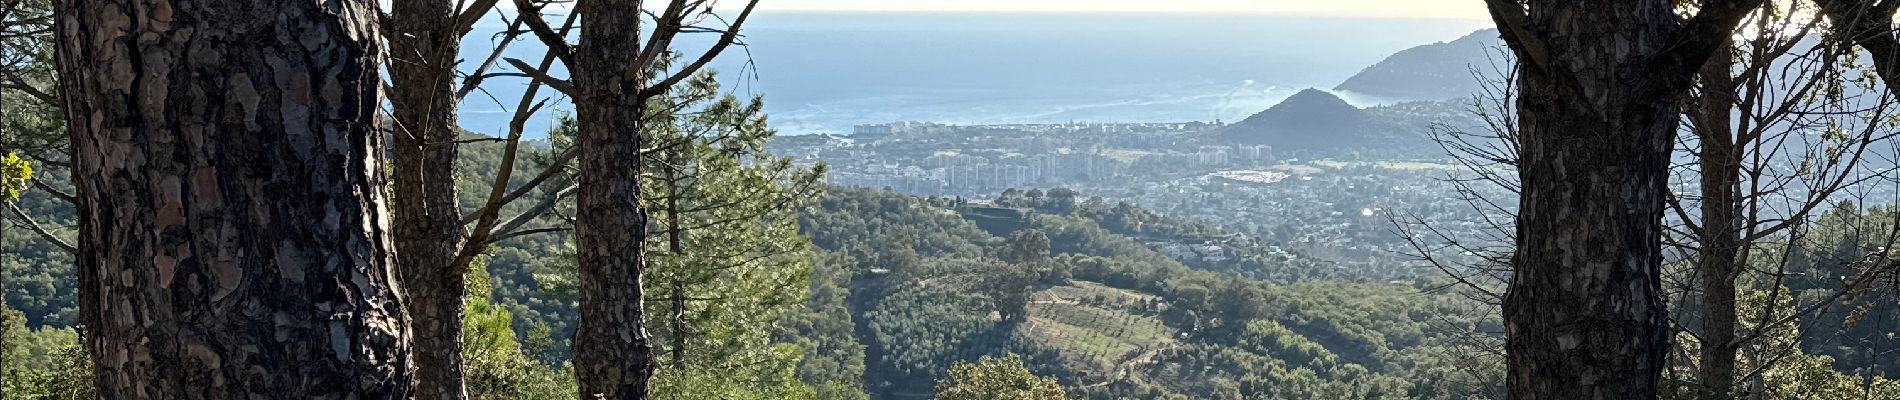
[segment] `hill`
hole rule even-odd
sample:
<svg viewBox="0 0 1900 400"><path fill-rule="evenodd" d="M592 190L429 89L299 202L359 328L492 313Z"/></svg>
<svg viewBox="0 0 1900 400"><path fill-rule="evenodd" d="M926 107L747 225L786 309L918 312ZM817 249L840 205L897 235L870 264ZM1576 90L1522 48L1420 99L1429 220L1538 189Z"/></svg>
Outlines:
<svg viewBox="0 0 1900 400"><path fill-rule="evenodd" d="M1376 127L1371 114L1348 103L1332 93L1310 88L1301 91L1268 109L1221 130L1219 134L1224 142L1237 144L1268 145L1283 149L1310 149L1348 147L1372 138Z"/></svg>
<svg viewBox="0 0 1900 400"><path fill-rule="evenodd" d="M1284 262L1220 240L1228 236L1203 224L1166 218L1132 206L1076 203L1077 194L1065 192L1028 204L1007 205L1020 213L959 213L955 201L841 187L799 211L802 231L820 251L812 256L809 299L771 326L730 327L771 330L771 343L793 346L779 350L800 354L795 377L817 389L821 399L928 399L932 386L953 363L1004 352L1019 353L1036 373L1058 378L1081 399L1301 398L1357 399L1423 386L1430 393L1462 393L1440 376L1454 375L1447 357L1434 355L1450 338L1430 332L1427 325L1454 324L1445 331L1469 331L1493 317L1460 318L1455 298L1421 294L1411 285L1314 281L1332 269L1313 262ZM571 244L561 235L511 240L495 247L486 262L493 304L506 310L533 359L555 369L567 359L566 344L575 320L572 299L559 291L554 270L571 264ZM71 325L73 277L70 259L13 229L0 230L7 246L8 302L28 311L6 329ZM1186 263L1156 250L1157 243L1211 243L1229 245L1227 260ZM496 167L494 146L468 146L463 153L465 172L474 175ZM38 197L20 202L44 221L70 221L71 210ZM1026 232L1041 232L1042 248L1025 258L1022 238ZM989 232L974 219L994 221ZM1422 394L1415 398L1456 398Z"/></svg>
<svg viewBox="0 0 1900 400"><path fill-rule="evenodd" d="M952 363L1004 352L1019 353L1034 373L1059 379L1075 397L1173 399L1216 398L1382 398L1381 393L1411 393L1410 398L1453 398L1486 385L1456 376L1467 372L1442 355L1458 339L1444 334L1496 326L1489 314L1461 312L1473 308L1453 296L1420 294L1412 285L1318 281L1281 285L1182 264L1143 241L1220 234L1182 221L1169 221L1128 205L1050 204L1049 196L1034 204L1010 204L1025 213L1006 224L991 222L1004 216L958 211L959 201L865 190L837 189L802 214L806 232L825 253L814 266L812 293L842 293L845 312L806 315L795 326L851 326L849 333L800 328L782 334L799 343L842 343L834 348L863 350L809 352L801 374L809 383L834 365L862 364L862 384L872 399L923 399ZM1037 242L1044 247L1025 258L1020 251Z"/></svg>
<svg viewBox="0 0 1900 400"><path fill-rule="evenodd" d="M1456 40L1423 45L1400 51L1358 73L1335 88L1335 90L1390 100L1440 100L1465 97L1480 90L1478 78L1473 76L1473 67L1488 73L1492 57L1505 55L1491 50L1503 45L1495 29L1484 29Z"/></svg>

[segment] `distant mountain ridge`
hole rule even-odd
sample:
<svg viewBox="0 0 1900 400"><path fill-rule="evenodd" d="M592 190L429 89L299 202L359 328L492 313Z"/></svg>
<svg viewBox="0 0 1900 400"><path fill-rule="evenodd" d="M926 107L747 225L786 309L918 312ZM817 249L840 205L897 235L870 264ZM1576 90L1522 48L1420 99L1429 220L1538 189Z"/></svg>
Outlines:
<svg viewBox="0 0 1900 400"><path fill-rule="evenodd" d="M1270 145L1282 148L1325 148L1355 145L1374 136L1375 124L1371 114L1350 104L1334 94L1322 90L1309 88L1301 91L1272 107L1221 130L1223 142L1241 144Z"/></svg>
<svg viewBox="0 0 1900 400"><path fill-rule="evenodd" d="M1506 53L1495 51L1503 44L1496 29L1483 29L1456 40L1423 45L1401 51L1363 70L1336 87L1335 90L1394 100L1441 100L1464 97L1481 90L1479 79L1472 74L1473 68L1488 73L1494 57L1509 57Z"/></svg>

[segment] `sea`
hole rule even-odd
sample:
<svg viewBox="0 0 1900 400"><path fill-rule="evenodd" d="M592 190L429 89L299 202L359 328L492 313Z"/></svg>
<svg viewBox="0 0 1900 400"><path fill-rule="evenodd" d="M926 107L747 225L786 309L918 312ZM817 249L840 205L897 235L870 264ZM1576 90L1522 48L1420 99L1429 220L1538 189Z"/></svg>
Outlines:
<svg viewBox="0 0 1900 400"><path fill-rule="evenodd" d="M1483 20L1327 17L1243 14L816 12L763 12L753 16L744 31L743 46L729 49L713 65L727 90L741 96L762 95L771 123L783 135L850 132L855 125L910 121L962 124L1015 123L1235 121L1260 111L1306 87L1331 88L1366 67L1401 49L1458 38L1489 25ZM460 121L466 130L502 136L527 85L526 78L498 76L463 101ZM463 44L463 69L471 70L495 49L506 22L497 14L479 23ZM523 136L542 137L557 114L572 111L571 103L557 96L543 112L530 119ZM538 64L545 50L531 39L508 45L504 55ZM704 49L714 34L685 35L680 51ZM1379 100L1347 97L1356 103L1374 103ZM558 64L550 74L566 76ZM504 66L495 72L515 72Z"/></svg>

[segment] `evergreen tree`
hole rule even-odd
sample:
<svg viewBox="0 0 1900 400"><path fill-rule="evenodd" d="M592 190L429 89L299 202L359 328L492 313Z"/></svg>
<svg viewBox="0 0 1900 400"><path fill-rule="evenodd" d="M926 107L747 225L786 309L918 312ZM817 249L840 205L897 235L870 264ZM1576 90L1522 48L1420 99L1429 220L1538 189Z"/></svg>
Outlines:
<svg viewBox="0 0 1900 400"><path fill-rule="evenodd" d="M135 0L108 5L66 0L54 1L60 51L59 66L79 209L78 284L81 311L101 397L158 399L317 398L404 398L410 394L409 321L393 263L381 161L386 149L377 127L382 53L374 1L294 2L263 6Z"/></svg>
<svg viewBox="0 0 1900 400"><path fill-rule="evenodd" d="M1007 240L1002 260L1009 263L1023 265L1031 265L1045 261L1050 256L1050 239L1047 234L1039 230L1030 229L1013 232Z"/></svg>
<svg viewBox="0 0 1900 400"><path fill-rule="evenodd" d="M793 374L801 351L793 345L772 345L769 326L804 302L812 253L810 242L799 233L796 209L819 194L823 166L804 168L764 150L765 143L776 134L767 124L760 97L743 100L722 92L714 71L706 70L649 104L647 142L654 149L645 156L649 173L641 188L654 218L649 224L647 282L650 304L667 312L647 314L661 359L653 390L654 398L673 399L718 398L800 398L812 396Z"/></svg>
<svg viewBox="0 0 1900 400"><path fill-rule="evenodd" d="M859 267L856 260L843 253L820 250L813 257L808 297L803 309L788 314L775 324L774 341L798 346L803 352L797 371L798 378L813 387L816 400L869 400L863 381L865 370L865 348L855 337L855 320L848 302L852 294L851 281Z"/></svg>
<svg viewBox="0 0 1900 400"><path fill-rule="evenodd" d="M650 2L576 1L570 15L585 20L577 43L569 43L564 32L556 32L543 16L550 1L514 0L519 16L536 37L570 70L571 82L550 77L546 62L540 69L511 61L538 81L562 91L575 101L578 175L574 226L577 264L578 308L580 317L573 343L575 368L581 394L615 400L645 400L657 362L648 330L644 276L648 225L644 185L648 177L644 162L650 147L646 140L656 126L645 118L656 110L647 108L652 100L668 96L677 85L687 81L734 43L760 0L749 0L740 12L723 27L700 26L714 11L714 2L674 0L649 10ZM670 72L653 73L674 50L672 41L682 32L721 31L714 43L691 61ZM648 31L642 29L649 17L653 23Z"/></svg>
<svg viewBox="0 0 1900 400"><path fill-rule="evenodd" d="M531 356L535 349L524 348L514 332L512 314L490 300L494 280L486 271L485 258L476 258L466 274L465 284L467 296L462 303L460 334L455 337L460 341L458 348L463 364L467 396L472 399L495 400L573 399L576 393L571 371L554 368L536 361Z"/></svg>
<svg viewBox="0 0 1900 400"><path fill-rule="evenodd" d="M777 134L768 127L761 98L741 99L722 91L715 72L706 69L649 104L646 163L649 167L641 186L652 217L647 226L645 257L648 262L643 280L649 309L665 311L646 314L659 361L650 392L653 399L729 398L810 398L810 390L794 375L803 349L772 342L772 324L801 306L808 296L812 251L810 241L800 234L796 210L820 194L823 165L805 167L765 151L764 144ZM563 269L541 279L552 293L572 296L575 271ZM554 137L556 144L572 143L565 138Z"/></svg>
<svg viewBox="0 0 1900 400"><path fill-rule="evenodd" d="M959 362L951 367L949 374L937 383L936 395L938 400L985 400L1002 399L1025 400L1060 400L1065 398L1065 391L1055 379L1036 376L1024 367L1021 357L1013 353L997 357L986 356L976 363Z"/></svg>
<svg viewBox="0 0 1900 400"><path fill-rule="evenodd" d="M391 61L388 65L390 146L391 202L397 266L410 301L415 363L413 400L457 400L467 398L459 342L464 280L468 262L457 258L464 232L456 201L455 172L458 148L456 72L462 35L487 7L476 7L466 15L456 7L462 2L447 0L406 0L394 2L384 20Z"/></svg>
<svg viewBox="0 0 1900 400"><path fill-rule="evenodd" d="M0 335L6 339L0 342L0 398L10 399L81 400L98 399L94 384L91 359L83 344L84 340L76 329L46 327L33 330L24 325L25 320L18 311L0 304Z"/></svg>
<svg viewBox="0 0 1900 400"><path fill-rule="evenodd" d="M1729 42L1741 19L1762 4L1763 0L1704 0L1687 20L1675 13L1681 2L1665 0L1589 2L1486 0L1490 13L1517 61L1516 77L1522 93L1516 100L1521 206L1515 219L1516 247L1512 255L1513 278L1502 306L1506 324L1509 397L1524 399L1620 399L1656 397L1669 348L1670 327L1661 284L1663 214L1683 95L1691 89L1694 75L1717 49Z"/></svg>
<svg viewBox="0 0 1900 400"><path fill-rule="evenodd" d="M1002 321L1021 322L1027 319L1027 307L1033 286L1049 269L1050 238L1040 230L1026 229L1014 233L1007 239L1001 257L1006 264L998 264L994 271L990 271L985 286L990 291Z"/></svg>

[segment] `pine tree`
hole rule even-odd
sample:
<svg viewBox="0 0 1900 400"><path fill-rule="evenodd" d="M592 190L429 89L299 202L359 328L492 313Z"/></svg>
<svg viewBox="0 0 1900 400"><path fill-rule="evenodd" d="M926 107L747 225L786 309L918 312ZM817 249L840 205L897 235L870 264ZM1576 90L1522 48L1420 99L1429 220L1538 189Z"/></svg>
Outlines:
<svg viewBox="0 0 1900 400"><path fill-rule="evenodd" d="M959 362L951 367L949 373L937 383L936 398L940 400L980 400L1003 399L1026 400L1059 400L1065 398L1065 391L1055 379L1037 376L1024 367L1020 356L1012 353L997 357L984 356L976 363Z"/></svg>
<svg viewBox="0 0 1900 400"><path fill-rule="evenodd" d="M80 306L101 397L157 399L309 398L403 398L409 396L409 322L393 262L381 163L386 148L376 126L382 56L374 1L182 3L138 0L105 2L57 0L60 90L65 100L80 220L78 259Z"/></svg>
<svg viewBox="0 0 1900 400"><path fill-rule="evenodd" d="M467 383L466 393L469 398L483 400L528 400L570 398L575 393L572 371L559 370L534 360L515 335L512 313L489 299L494 280L486 271L485 258L478 258L473 261L464 281L467 295L462 304L458 351L465 366L463 374Z"/></svg>
<svg viewBox="0 0 1900 400"><path fill-rule="evenodd" d="M461 16L455 8L460 2L445 0L405 0L393 2L387 21L387 40L390 49L389 76L391 190L397 267L411 301L409 309L414 328L415 400L457 400L467 398L459 340L463 294L463 274L468 264L457 259L464 232L456 201L455 167L458 149L456 77L461 35L487 7L471 8L472 16Z"/></svg>
<svg viewBox="0 0 1900 400"><path fill-rule="evenodd" d="M715 73L708 69L648 105L650 129L645 140L653 150L644 156L650 172L642 187L654 219L649 223L647 287L649 305L667 312L647 315L662 355L653 388L655 399L733 398L776 399L810 397L809 390L792 375L801 351L794 346L771 344L770 325L805 301L812 251L809 241L799 233L796 209L819 196L823 167L797 167L790 158L767 153L765 143L776 134L767 124L760 97L743 100L722 92Z"/></svg>
<svg viewBox="0 0 1900 400"><path fill-rule="evenodd" d="M642 192L652 216L647 226L645 288L649 310L646 320L659 354L650 396L663 399L726 398L776 399L809 397L809 390L793 374L802 349L771 343L772 324L806 300L813 248L799 230L796 210L818 197L822 188L823 165L801 166L765 151L764 144L777 134L767 125L761 98L744 99L722 92L715 72L705 70L648 105L648 151L643 154L649 173L643 174ZM549 292L570 296L574 293L574 270L564 270L540 280L553 284ZM554 143L565 146L573 141L557 136ZM557 135L573 130L557 127Z"/></svg>
<svg viewBox="0 0 1900 400"><path fill-rule="evenodd" d="M1670 160L1677 133L1681 99L1691 87L1694 74L1719 47L1729 42L1741 18L1761 5L1761 0L1704 0L1686 22L1676 14L1678 1L1659 0L1599 2L1487 0L1488 9L1517 60L1516 79L1522 90L1516 99L1521 200L1517 218L1512 280L1502 305L1506 323L1509 397L1559 400L1655 398L1668 349L1669 327L1661 286L1661 234Z"/></svg>
<svg viewBox="0 0 1900 400"><path fill-rule="evenodd" d="M644 281L648 215L641 185L645 177L646 136L654 126L646 121L648 101L664 96L733 45L760 0L749 0L727 26L716 28L696 25L710 20L715 2L672 0L661 6L641 1L619 2L599 0L577 0L570 15L585 19L578 43L569 43L564 32L556 32L542 16L550 1L514 0L525 25L549 48L550 60L559 58L571 73L571 81L549 77L545 62L540 69L510 61L540 82L559 89L575 101L578 176L575 227L580 321L573 341L574 365L582 396L621 400L646 400L656 363L646 321ZM651 74L652 68L674 51L672 44L678 34L695 31L721 31L714 43L688 63L665 75ZM654 25L643 31L648 16Z"/></svg>

